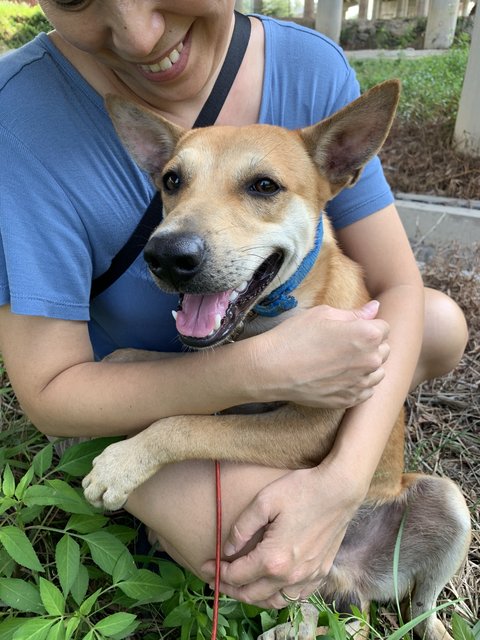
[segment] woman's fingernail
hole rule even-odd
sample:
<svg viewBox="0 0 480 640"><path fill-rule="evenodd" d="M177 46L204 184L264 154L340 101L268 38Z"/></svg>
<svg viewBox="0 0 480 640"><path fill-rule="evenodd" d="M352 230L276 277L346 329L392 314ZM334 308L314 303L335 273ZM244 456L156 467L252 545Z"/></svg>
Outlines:
<svg viewBox="0 0 480 640"><path fill-rule="evenodd" d="M234 555L236 552L236 548L231 543L227 542L224 546L224 554L228 556Z"/></svg>

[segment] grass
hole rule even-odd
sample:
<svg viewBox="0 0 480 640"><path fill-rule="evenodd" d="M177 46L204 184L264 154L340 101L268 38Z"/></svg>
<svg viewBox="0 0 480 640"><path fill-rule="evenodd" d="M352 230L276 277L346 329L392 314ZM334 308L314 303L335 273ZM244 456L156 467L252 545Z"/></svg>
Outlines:
<svg viewBox="0 0 480 640"><path fill-rule="evenodd" d="M41 31L48 31L52 28L44 15L39 6L32 6L22 3L21 4L0 0L0 50L19 47L29 41Z"/></svg>
<svg viewBox="0 0 480 640"><path fill-rule="evenodd" d="M376 59L360 60L352 60L351 63L357 74L362 90L366 90L378 83L390 78L399 78L402 83L402 92L398 112L400 119L429 122L440 117L455 120L467 62L469 50L467 41L461 39L456 46L443 55L412 59L400 56L394 59L380 57Z"/></svg>

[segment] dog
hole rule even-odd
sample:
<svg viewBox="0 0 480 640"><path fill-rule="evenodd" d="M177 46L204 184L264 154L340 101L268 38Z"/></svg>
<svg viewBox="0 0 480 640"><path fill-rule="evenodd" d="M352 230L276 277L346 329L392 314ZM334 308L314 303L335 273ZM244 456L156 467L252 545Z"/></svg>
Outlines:
<svg viewBox="0 0 480 640"><path fill-rule="evenodd" d="M149 110L117 96L107 96L107 108L125 147L162 193L165 217L145 246L144 256L155 281L162 290L181 295L175 322L182 342L193 349L211 348L225 342L266 331L294 310L324 304L343 309L356 309L370 299L359 267L341 252L324 209L327 202L340 191L355 184L365 164L378 152L389 132L399 98L399 82L392 80L378 85L329 118L295 132L268 125L216 127L186 131ZM399 415L364 502L350 524L329 575L322 581L321 596L347 612L352 604L367 612L370 601L403 600L404 615L411 620L435 608L438 594L464 561L470 539L470 515L460 490L449 479L404 472L404 417ZM127 441L112 444L95 460L91 473L84 480L85 497L93 504L109 509L121 508L131 492L165 464L188 459L220 459L293 469L317 465L330 452L344 411L326 410L286 403L267 412L245 415L177 416L160 420ZM428 640L453 640L433 612L415 625L416 634ZM394 577L394 550L401 524L400 565Z"/></svg>

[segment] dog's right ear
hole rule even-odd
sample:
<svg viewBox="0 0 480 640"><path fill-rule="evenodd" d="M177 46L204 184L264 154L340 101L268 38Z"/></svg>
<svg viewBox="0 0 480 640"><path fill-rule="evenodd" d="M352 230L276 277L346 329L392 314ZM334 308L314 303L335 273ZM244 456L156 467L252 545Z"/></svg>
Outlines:
<svg viewBox="0 0 480 640"><path fill-rule="evenodd" d="M108 111L118 135L122 142L133 158L141 168L153 175L161 172L165 164L171 157L178 141L186 131L152 111L134 102L112 94L106 96L105 100Z"/></svg>

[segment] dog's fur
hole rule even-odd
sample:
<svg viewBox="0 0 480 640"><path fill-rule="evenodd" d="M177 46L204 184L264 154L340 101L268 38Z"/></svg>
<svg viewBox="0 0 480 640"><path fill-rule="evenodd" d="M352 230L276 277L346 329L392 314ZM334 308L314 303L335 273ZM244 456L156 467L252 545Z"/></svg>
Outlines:
<svg viewBox="0 0 480 640"><path fill-rule="evenodd" d="M150 111L121 98L109 97L106 103L121 139L141 167L148 171L163 195L164 219L147 244L145 255L156 281L165 291L201 295L241 288L269 269L276 275L263 291L251 285L251 297L226 325L206 337L181 336L185 343L195 347L213 346L233 337L241 326L246 336L267 330L283 318L258 317L250 312L255 304L291 276L313 245L319 217L327 202L342 189L355 183L365 163L379 150L388 133L398 101L399 87L395 80L376 87L333 116L315 125L295 132L272 126L214 127L186 132ZM407 616L413 618L435 607L438 594L462 563L468 547L470 533L469 514L459 489L450 480L415 474L403 474L403 415L398 419L374 477L366 500L349 527L330 573L322 584L322 596L347 611L352 603L365 611L371 600L383 601L395 599L393 560L395 543L404 515L397 586ZM85 494L92 503L112 509L122 506L131 492L165 464L186 459L224 459L290 469L316 465L330 452L343 411L321 410L289 403L268 412L248 415L180 416L160 420L132 439L112 445L96 459L93 470L84 482ZM327 217L323 214L324 242L312 270L294 292L300 309L322 304L345 309L358 308L369 299L360 269L339 250ZM429 640L452 640L434 613L416 626L416 632ZM271 255L283 258L280 265L267 262Z"/></svg>

